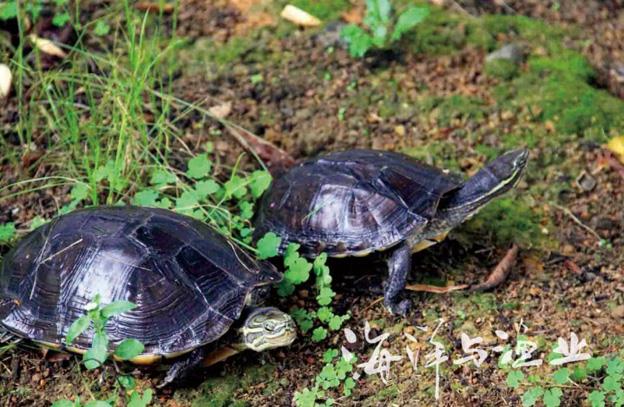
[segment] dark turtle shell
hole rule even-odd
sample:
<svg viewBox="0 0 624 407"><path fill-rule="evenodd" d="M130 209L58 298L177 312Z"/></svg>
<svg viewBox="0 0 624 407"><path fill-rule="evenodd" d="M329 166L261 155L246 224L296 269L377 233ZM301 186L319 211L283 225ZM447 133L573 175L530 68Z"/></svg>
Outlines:
<svg viewBox="0 0 624 407"><path fill-rule="evenodd" d="M136 338L145 345L145 354L173 356L214 341L224 334L241 313L247 296L255 287L279 281L281 277L267 262L260 264L209 226L192 218L161 209L133 207L102 207L82 210L57 218L29 234L5 257L0 276L0 324L15 334L61 348L71 323L87 312L86 306L99 293L102 305L123 299L137 304L136 309L111 318L107 326L107 333L113 345L127 338ZM73 343L77 351L88 348L93 333L88 331Z"/></svg>
<svg viewBox="0 0 624 407"><path fill-rule="evenodd" d="M282 251L290 241L299 243L304 254L312 257L323 251L332 256L364 255L376 250L384 250L402 241L425 226L435 216L441 197L462 185L461 179L419 162L403 154L371 150L350 150L326 155L303 162L275 180L263 198L255 222L255 237L259 238L267 232L273 231L282 237Z"/></svg>

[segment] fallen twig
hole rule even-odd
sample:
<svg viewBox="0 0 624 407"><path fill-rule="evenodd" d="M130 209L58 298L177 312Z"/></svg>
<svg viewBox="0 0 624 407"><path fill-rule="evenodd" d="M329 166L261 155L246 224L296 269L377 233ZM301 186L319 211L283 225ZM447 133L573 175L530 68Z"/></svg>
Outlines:
<svg viewBox="0 0 624 407"><path fill-rule="evenodd" d="M519 249L517 245L513 244L506 254L490 274L484 282L470 286L469 291L484 291L489 290L498 286L506 280L516 260Z"/></svg>
<svg viewBox="0 0 624 407"><path fill-rule="evenodd" d="M438 294L443 294L455 291L464 290L470 286L466 284L460 285L444 286L440 286L421 284L412 284L410 285L406 285L404 289L417 292L426 292Z"/></svg>
<svg viewBox="0 0 624 407"><path fill-rule="evenodd" d="M603 240L597 232L593 229L586 225L576 216L567 208L553 203L551 203L552 206L560 210L565 214L571 218L574 222L585 230L593 236L600 242Z"/></svg>

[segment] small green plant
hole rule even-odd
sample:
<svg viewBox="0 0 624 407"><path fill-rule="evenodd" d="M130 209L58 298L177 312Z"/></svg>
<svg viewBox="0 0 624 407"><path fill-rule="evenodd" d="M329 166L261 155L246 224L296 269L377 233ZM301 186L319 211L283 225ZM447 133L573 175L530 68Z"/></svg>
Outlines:
<svg viewBox="0 0 624 407"><path fill-rule="evenodd" d="M96 295L92 302L87 305L88 312L73 322L68 331L66 337L66 345L71 346L74 340L92 326L94 331L91 347L83 354L83 362L86 368L90 370L100 367L109 358L109 343L108 336L106 332L106 324L111 317L124 313L136 308L136 304L126 301L118 301L105 305L100 304L100 296ZM116 348L112 355L122 360L129 360L137 356L143 352L144 348L143 344L135 339L124 339Z"/></svg>
<svg viewBox="0 0 624 407"><path fill-rule="evenodd" d="M350 24L343 28L341 35L349 45L349 52L354 57L363 57L371 48L384 49L388 49L391 45L399 40L402 36L424 20L429 15L429 9L422 7L410 7L395 18L390 0L366 0L367 9L363 22L367 29L364 29L354 24Z"/></svg>
<svg viewBox="0 0 624 407"><path fill-rule="evenodd" d="M304 334L312 330L312 337L313 342L320 342L328 337L328 329L334 331L339 330L344 322L349 319L350 315L336 315L330 305L336 293L330 288L332 280L329 268L326 264L328 254L322 253L312 263L300 255L299 251L300 245L295 243L290 243L287 247L283 257L285 271L283 280L278 287L278 295L285 297L293 293L297 285L304 283L310 278L311 270L315 276L316 300L319 308L313 311L297 308L291 309L291 314ZM282 239L272 232L268 232L257 242L258 258L265 259L277 256ZM316 320L325 325L313 328Z"/></svg>
<svg viewBox="0 0 624 407"><path fill-rule="evenodd" d="M47 2L42 0L30 0L32 1L22 2L20 7L28 14L33 21L36 21L41 15L47 3L52 3L52 9L54 13L52 21L52 24L58 27L62 27L72 20L68 10L69 0L55 0L51 2ZM0 2L0 20L7 20L18 17L19 11L17 0L12 0L10 1Z"/></svg>
<svg viewBox="0 0 624 407"><path fill-rule="evenodd" d="M334 364L334 359L341 353L336 349L330 348L324 352L323 356L324 366L320 373L315 378L312 388L304 388L303 390L296 392L294 397L295 403L298 407L306 407L329 406L334 405L335 399L326 396L325 392L326 390L338 388L342 383L344 396L350 396L357 383L353 378L348 376L353 370L356 359L354 355L350 360L346 360L341 356Z"/></svg>
<svg viewBox="0 0 624 407"><path fill-rule="evenodd" d="M65 340L67 346L71 346L74 340L91 327L94 332L91 346L83 355L83 363L88 370L95 369L103 365L111 355L120 360L130 360L144 352L144 346L140 341L131 338L125 339L119 343L112 354L109 353L109 340L106 331L106 324L110 318L136 308L136 304L128 301L116 301L106 305L101 305L101 298L99 294L87 306L88 312L73 322L68 331ZM136 382L132 376L119 376L116 381L116 385L122 387L128 395L126 402L128 407L145 407L151 402L153 394L152 389L146 389L142 394L135 390ZM114 397L106 401L100 400L93 400L83 404L77 396L74 401L66 400L59 400L53 403L53 407L94 407L115 406L116 402Z"/></svg>
<svg viewBox="0 0 624 407"><path fill-rule="evenodd" d="M604 357L594 357L572 369L565 366L553 371L547 377L533 376L526 377L520 370L510 370L507 374L506 383L508 387L523 392L521 398L523 407L530 407L535 405L541 400L546 407L556 407L561 406L565 388L569 386L593 388L586 396L587 405L594 407L603 407L608 405L619 407L624 406L624 361L618 357L608 359Z"/></svg>
<svg viewBox="0 0 624 407"><path fill-rule="evenodd" d="M14 238L16 233L16 229L14 223L10 222L0 226L0 244L9 242L10 241Z"/></svg>

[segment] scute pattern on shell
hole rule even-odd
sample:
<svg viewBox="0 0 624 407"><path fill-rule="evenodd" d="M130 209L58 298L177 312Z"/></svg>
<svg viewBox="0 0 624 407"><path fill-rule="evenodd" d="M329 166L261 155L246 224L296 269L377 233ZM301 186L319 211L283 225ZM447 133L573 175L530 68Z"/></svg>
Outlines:
<svg viewBox="0 0 624 407"><path fill-rule="evenodd" d="M112 344L127 338L138 339L146 345L145 352L164 355L186 351L218 339L241 314L246 295L256 286L282 278L271 266L259 263L204 223L182 215L159 209L131 207L102 207L77 211L54 220L29 234L6 256L0 275L0 324L14 333L33 340L62 344L72 322L85 313L87 304L99 293L103 305L121 299L138 304L134 310L112 318L106 326ZM88 348L93 332L88 332L79 337L73 346Z"/></svg>
<svg viewBox="0 0 624 407"><path fill-rule="evenodd" d="M370 250L379 250L393 246L424 226L435 216L441 197L462 185L461 179L419 162L403 154L371 150L351 150L333 153L303 162L275 180L261 202L256 221L255 237L259 238L267 232L273 231L282 237L281 251L291 242L301 243L303 254L312 257L324 251L331 255L351 255Z"/></svg>

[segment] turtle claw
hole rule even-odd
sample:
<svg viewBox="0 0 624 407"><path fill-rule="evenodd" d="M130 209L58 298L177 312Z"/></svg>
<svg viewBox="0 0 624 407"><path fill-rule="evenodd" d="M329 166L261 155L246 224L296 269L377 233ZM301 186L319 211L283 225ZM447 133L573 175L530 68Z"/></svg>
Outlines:
<svg viewBox="0 0 624 407"><path fill-rule="evenodd" d="M388 311L393 315L406 316L412 305L410 299L406 299L398 302L391 302L385 301L385 305Z"/></svg>

